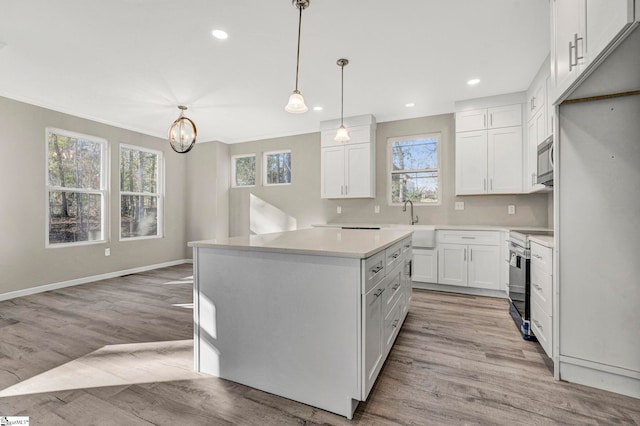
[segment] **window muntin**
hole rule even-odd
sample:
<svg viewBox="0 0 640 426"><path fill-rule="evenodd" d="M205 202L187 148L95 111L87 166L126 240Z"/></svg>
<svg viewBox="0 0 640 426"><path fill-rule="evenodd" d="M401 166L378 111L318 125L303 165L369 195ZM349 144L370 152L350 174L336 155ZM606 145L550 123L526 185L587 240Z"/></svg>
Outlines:
<svg viewBox="0 0 640 426"><path fill-rule="evenodd" d="M277 151L265 152L263 164L264 184L265 186L278 185L286 185L291 184L292 180L291 167L291 150L285 150L283 151Z"/></svg>
<svg viewBox="0 0 640 426"><path fill-rule="evenodd" d="M107 231L106 227L107 173L107 141L101 138L53 128L46 128L47 208L46 247L52 247L97 243L106 241Z"/></svg>
<svg viewBox="0 0 640 426"><path fill-rule="evenodd" d="M163 173L163 159L162 152L135 146L121 144L119 159L120 183L120 240L162 237L162 215L163 197L162 193Z"/></svg>
<svg viewBox="0 0 640 426"><path fill-rule="evenodd" d="M249 154L247 155L238 155L232 156L232 187L248 187L255 186L256 168L256 154Z"/></svg>
<svg viewBox="0 0 640 426"><path fill-rule="evenodd" d="M440 185L439 156L440 134L417 135L404 137L390 138L388 142L388 150L390 177L389 191L390 205L399 205L410 199L415 204L431 205L440 203Z"/></svg>

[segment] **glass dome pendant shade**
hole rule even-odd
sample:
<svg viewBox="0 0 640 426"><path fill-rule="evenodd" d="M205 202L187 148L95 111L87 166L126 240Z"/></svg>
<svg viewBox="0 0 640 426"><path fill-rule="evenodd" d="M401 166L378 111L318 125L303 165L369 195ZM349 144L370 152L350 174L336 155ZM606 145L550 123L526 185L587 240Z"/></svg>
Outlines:
<svg viewBox="0 0 640 426"><path fill-rule="evenodd" d="M348 130L343 123L343 115L344 93L344 67L350 62L345 58L337 60L337 65L341 67L341 124L336 133L334 140L338 142L347 142L350 140L350 136Z"/></svg>
<svg viewBox="0 0 640 426"><path fill-rule="evenodd" d="M187 110L187 106L177 106L181 111L180 115L172 124L169 129L168 135L168 139L171 147L175 152L183 154L189 152L195 144L197 136L197 129L195 123L190 119L184 115L184 111Z"/></svg>
<svg viewBox="0 0 640 426"><path fill-rule="evenodd" d="M292 0L293 6L299 9L299 15L298 38L297 45L296 68L295 88L293 92L290 96L287 104L284 111L295 114L308 112L308 108L305 103L303 97L298 89L299 66L300 58L300 45L301 25L302 11L309 6L310 0Z"/></svg>

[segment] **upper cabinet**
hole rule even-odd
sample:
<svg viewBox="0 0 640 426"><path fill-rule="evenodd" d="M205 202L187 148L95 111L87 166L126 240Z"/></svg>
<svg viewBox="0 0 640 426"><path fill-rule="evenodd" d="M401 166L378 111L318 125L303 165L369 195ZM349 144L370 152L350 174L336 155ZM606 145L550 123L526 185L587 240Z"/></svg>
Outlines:
<svg viewBox="0 0 640 426"><path fill-rule="evenodd" d="M456 155L455 159L456 187L456 195L489 194L505 194L522 193L522 163L523 159L522 116L522 104L510 105L456 112Z"/></svg>
<svg viewBox="0 0 640 426"><path fill-rule="evenodd" d="M376 125L375 118L371 115L364 115L355 117L345 118L344 122L349 131L351 139L347 142L336 142L334 138L341 121L335 120L321 122L321 198L375 198L375 137Z"/></svg>
<svg viewBox="0 0 640 426"><path fill-rule="evenodd" d="M554 89L552 93L553 103L563 100L577 82L580 77L585 77L609 51L611 46L615 45L634 23L635 17L635 4L638 0L552 0L552 29L551 66Z"/></svg>

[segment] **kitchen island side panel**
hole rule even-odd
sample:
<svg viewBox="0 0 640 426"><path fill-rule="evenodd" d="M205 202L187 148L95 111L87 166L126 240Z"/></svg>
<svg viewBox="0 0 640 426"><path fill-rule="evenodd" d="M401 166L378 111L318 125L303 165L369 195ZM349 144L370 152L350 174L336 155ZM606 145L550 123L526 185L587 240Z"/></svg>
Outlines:
<svg viewBox="0 0 640 426"><path fill-rule="evenodd" d="M300 255L200 247L195 249L197 270L195 274L198 312L196 322L197 328L195 346L200 371L331 411L351 418L354 406L352 400L360 400L361 319L360 302L361 268L360 259L354 258Z"/></svg>

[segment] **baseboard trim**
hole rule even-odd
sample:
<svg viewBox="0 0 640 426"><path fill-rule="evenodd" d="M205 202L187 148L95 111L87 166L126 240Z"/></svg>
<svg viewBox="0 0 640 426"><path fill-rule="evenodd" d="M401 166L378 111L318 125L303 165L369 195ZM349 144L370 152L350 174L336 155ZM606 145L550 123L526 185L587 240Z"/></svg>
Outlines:
<svg viewBox="0 0 640 426"><path fill-rule="evenodd" d="M508 298L506 291L484 289L469 287L455 286L431 283L412 281L412 288L419 289L441 291L461 294L481 296L503 298Z"/></svg>
<svg viewBox="0 0 640 426"><path fill-rule="evenodd" d="M559 368L560 380L596 388L636 398L640 398L640 372L606 365L589 361L566 356L560 356Z"/></svg>
<svg viewBox="0 0 640 426"><path fill-rule="evenodd" d="M53 290L79 285L102 280L143 272L150 270L173 266L188 263L193 263L192 259L181 259L173 261L150 265L96 275L65 281L37 286L19 290L4 293L0 293L0 301L8 300Z"/></svg>

